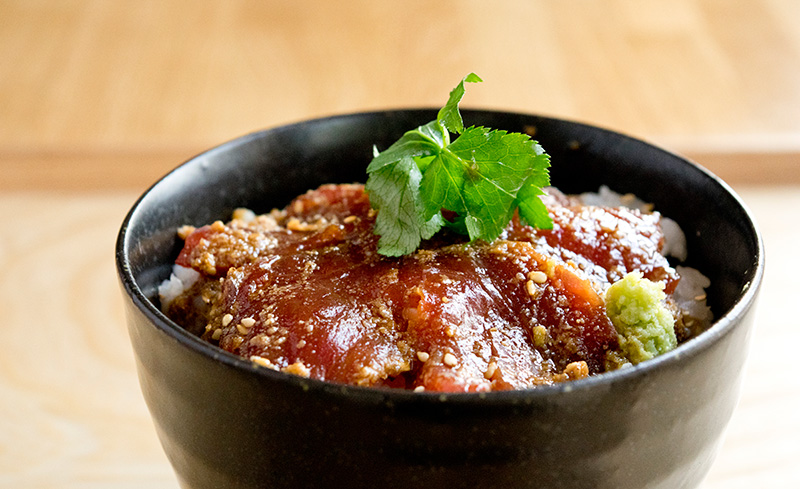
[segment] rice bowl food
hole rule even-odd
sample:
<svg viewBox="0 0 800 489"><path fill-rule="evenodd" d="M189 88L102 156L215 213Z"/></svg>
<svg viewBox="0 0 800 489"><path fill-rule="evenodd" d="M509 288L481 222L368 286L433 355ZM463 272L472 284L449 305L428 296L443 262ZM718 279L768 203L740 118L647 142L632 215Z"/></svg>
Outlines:
<svg viewBox="0 0 800 489"><path fill-rule="evenodd" d="M686 240L679 226L631 195L620 195L603 186L598 193L567 196L552 187L544 198L557 226L552 230L537 230L514 219L500 239L492 243L468 243L452 233L424 244L412 257L380 257L373 231L375 212L362 185L323 185L294 199L286 208L258 216L249 209L237 209L228 223L218 222L198 228L183 226L178 233L185 243L170 277L158 287L162 310L175 321L211 343L264 367L306 377L361 386L407 388L415 391L470 392L528 388L587 377L645 361L670 350L707 329L712 320L704 292L710 281L695 269L671 266L666 257L681 261L687 259Z"/></svg>
<svg viewBox="0 0 800 489"><path fill-rule="evenodd" d="M619 193L626 207L637 208L625 196L634 195L668 218L683 230L685 241L666 239L661 254L670 256L668 266L681 278L671 296L688 317L701 318L710 307L714 317L705 330L652 359L566 382L546 382L532 387L465 392L428 389L414 393L415 385L391 386L320 380L297 366L295 372L280 371L294 363L267 365L216 346L203 320L180 325L163 313L159 289L175 270L176 299L196 271L173 267L186 243L175 231L186 225L198 229L238 218L247 223L331 182L361 182L372 145L387 147L408 129L436 117L436 111L424 109L363 113L313 120L253 133L198 155L158 181L136 202L120 229L116 257L139 382L160 441L182 487L195 489L228 488L363 488L450 487L668 489L697 487L709 470L737 400L764 267L763 242L749 212L729 186L699 166L646 142L593 126L535 115L489 111L463 111L470 122L515 131L536 132L536 138L552 157L551 184L566 195L605 194L602 184ZM247 331L250 315L243 312L226 326ZM307 220L291 223L298 240L318 232L304 229ZM540 274L524 275L513 289L527 294L527 282L541 279ZM476 387L492 384L484 376L488 362L475 370ZM411 372L423 364L415 351L409 351ZM660 220L661 233L671 234L669 221ZM297 347L301 339L287 338L282 344ZM263 319L254 314L251 330ZM681 291L690 282L701 288ZM446 368L443 351L438 370ZM551 378L565 369L553 368Z"/></svg>

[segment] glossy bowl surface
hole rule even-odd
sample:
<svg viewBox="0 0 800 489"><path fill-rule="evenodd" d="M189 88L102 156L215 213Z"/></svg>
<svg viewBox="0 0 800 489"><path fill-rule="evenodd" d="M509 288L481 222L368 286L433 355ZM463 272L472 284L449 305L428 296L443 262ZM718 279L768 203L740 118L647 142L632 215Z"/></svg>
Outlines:
<svg viewBox="0 0 800 489"><path fill-rule="evenodd" d="M352 114L308 121L247 135L198 155L161 179L137 201L122 225L115 254L141 387L165 452L184 488L372 488L441 487L670 489L696 487L707 472L737 400L756 298L764 270L763 243L749 211L729 187L704 169L672 153L631 137L579 123L525 114L462 110L466 124L532 132L552 158L551 182L565 192L596 191L602 183L617 191L634 193L677 221L687 233L689 263L711 278L710 303L717 319L712 329L667 354L637 366L583 380L531 390L477 394L435 394L337 385L293 376L261 368L199 340L165 317L158 308L156 286L167 277L181 245L175 231L182 224L202 225L218 219L229 220L233 208L245 206L261 213L285 205L295 196L322 183L363 181L373 145L383 150L407 130L434 119L437 111L425 109Z"/></svg>

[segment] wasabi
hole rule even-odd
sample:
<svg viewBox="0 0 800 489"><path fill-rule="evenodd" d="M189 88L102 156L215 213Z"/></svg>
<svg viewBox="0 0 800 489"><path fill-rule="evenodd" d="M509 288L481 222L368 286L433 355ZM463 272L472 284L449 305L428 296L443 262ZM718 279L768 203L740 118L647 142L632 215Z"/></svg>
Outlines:
<svg viewBox="0 0 800 489"><path fill-rule="evenodd" d="M664 284L646 279L640 272L636 271L627 274L624 278L615 283L607 290L605 298L607 313L618 333L620 346L628 360L634 364L647 360L676 348L677 341L674 329L674 318L666 306L665 301Z"/></svg>

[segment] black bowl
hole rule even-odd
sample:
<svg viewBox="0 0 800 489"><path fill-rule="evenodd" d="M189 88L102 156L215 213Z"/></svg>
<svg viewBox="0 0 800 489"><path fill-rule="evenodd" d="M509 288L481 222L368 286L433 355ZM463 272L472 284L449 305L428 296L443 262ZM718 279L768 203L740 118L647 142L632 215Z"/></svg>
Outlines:
<svg viewBox="0 0 800 489"><path fill-rule="evenodd" d="M407 130L434 119L436 110L410 110L355 114L309 121L244 136L193 158L160 180L137 201L122 225L115 254L141 386L163 446L183 488L404 488L408 487L589 488L680 488L697 486L707 472L736 403L753 316L753 307L764 271L764 246L751 216L732 190L712 174L676 155L627 136L578 123L524 114L464 110L465 123L517 131L530 130L552 157L552 183L567 192L596 191L602 183L619 192L633 192L679 223L687 233L690 264L712 278L708 295L716 320L712 328L671 352L634 367L568 383L528 390L479 394L443 394L353 387L317 381L260 368L196 338L159 311L156 288L168 275L181 245L175 234L178 226L229 219L233 208L245 206L260 212L287 205L291 198L322 183L363 181L373 144L383 150Z"/></svg>

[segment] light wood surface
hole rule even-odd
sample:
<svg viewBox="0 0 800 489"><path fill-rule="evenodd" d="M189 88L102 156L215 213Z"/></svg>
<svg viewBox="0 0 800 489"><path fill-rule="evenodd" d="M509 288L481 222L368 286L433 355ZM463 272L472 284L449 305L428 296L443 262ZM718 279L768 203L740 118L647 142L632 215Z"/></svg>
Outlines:
<svg viewBox="0 0 800 489"><path fill-rule="evenodd" d="M204 149L253 130L330 114L397 107L438 106L459 78L474 70L487 81L468 90L465 106L518 110L586 121L642 137L692 157L729 181L753 210L765 236L768 266L742 396L717 460L702 489L800 488L800 386L795 365L800 329L795 303L800 295L797 215L800 199L800 1L651 0L334 2L288 1L90 1L0 0L0 310L4 318L0 364L0 488L178 488L158 442L138 388L113 261L114 238L124 215L141 191L172 167Z"/></svg>
<svg viewBox="0 0 800 489"><path fill-rule="evenodd" d="M0 177L0 188L46 185L56 187L146 185L189 155L250 131L313 117L392 107L441 106L449 89L463 76L474 70L487 81L470 87L465 106L534 112L585 121L640 136L697 158L726 179L773 182L800 181L800 3L793 0L678 0L452 1L309 1L85 1L1 0L0 5L0 160L6 169ZM139 171L116 174L113 167L135 164ZM68 170L79 160L81 172Z"/></svg>

